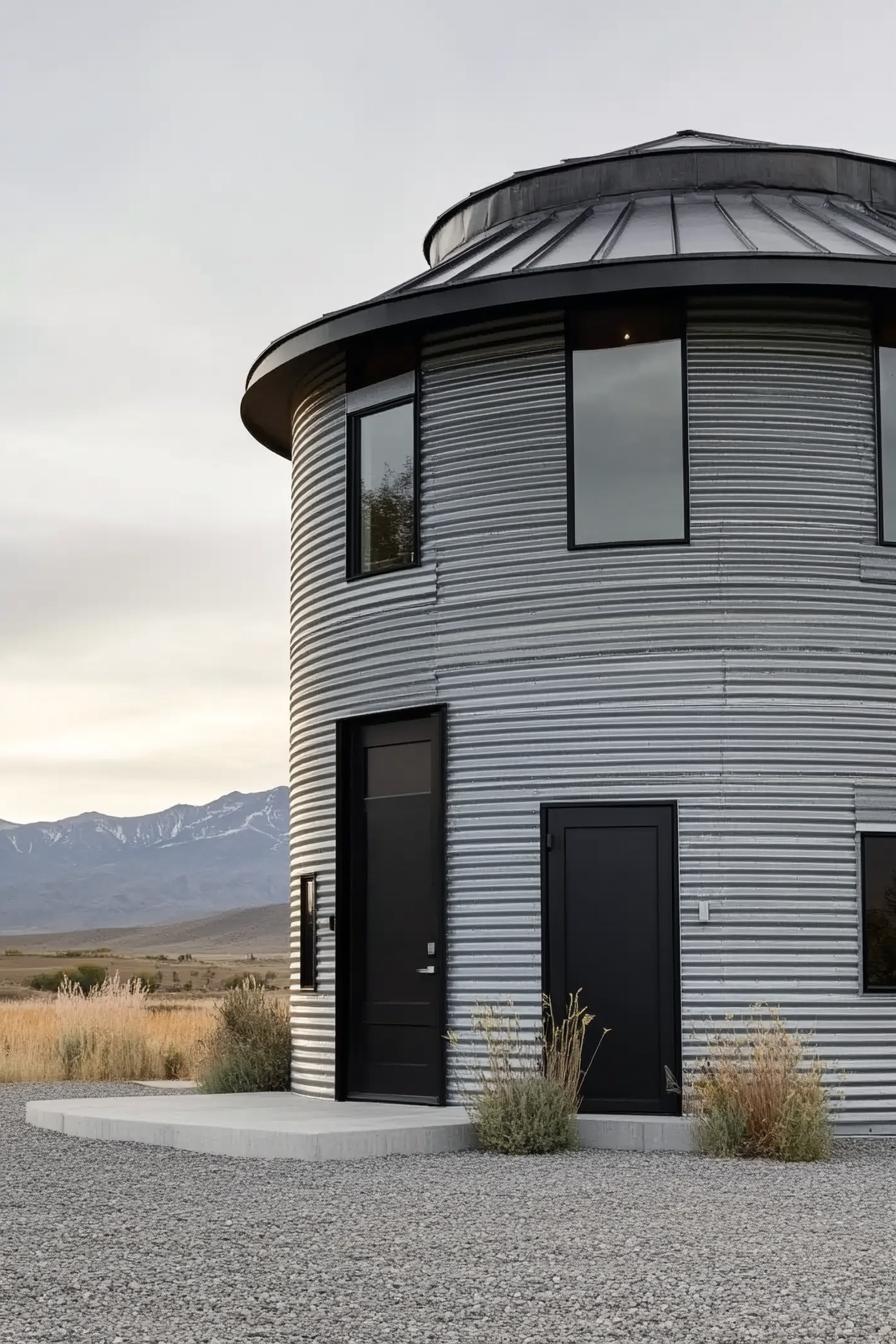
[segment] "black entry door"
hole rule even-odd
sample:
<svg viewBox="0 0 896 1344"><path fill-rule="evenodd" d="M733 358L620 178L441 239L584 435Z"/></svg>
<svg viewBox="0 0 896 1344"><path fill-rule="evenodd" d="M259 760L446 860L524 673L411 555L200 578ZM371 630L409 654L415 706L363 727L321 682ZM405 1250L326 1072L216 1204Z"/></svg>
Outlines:
<svg viewBox="0 0 896 1344"><path fill-rule="evenodd" d="M342 902L348 934L337 941L337 972L343 1004L338 1046L343 1076L342 1095L352 1098L440 1103L443 1099L443 981L441 715L438 711L423 715L345 725L344 860L347 872L347 910Z"/></svg>
<svg viewBox="0 0 896 1344"><path fill-rule="evenodd" d="M679 1114L681 1098L670 1088L667 1068L675 1080L680 1077L676 879L675 874L675 808L670 804L552 806L546 810L547 880L546 956L548 987L557 1011L570 991L581 990L581 1001L596 1017L591 1033L610 1027L585 1083L583 1110L594 1112Z"/></svg>

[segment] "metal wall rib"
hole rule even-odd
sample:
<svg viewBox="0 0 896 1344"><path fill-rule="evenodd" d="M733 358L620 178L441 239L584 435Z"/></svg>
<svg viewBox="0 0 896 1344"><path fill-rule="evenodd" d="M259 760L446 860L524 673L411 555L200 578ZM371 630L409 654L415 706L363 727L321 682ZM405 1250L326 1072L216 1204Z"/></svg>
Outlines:
<svg viewBox="0 0 896 1344"><path fill-rule="evenodd" d="M345 369L341 358L322 366L293 415L290 677L291 681L290 756L291 1015L293 1027L293 1090L332 1096L334 1081L334 936L327 924L335 909L335 723L339 718L417 703L431 703L437 698L432 656L436 565L430 557L419 569L389 576L392 581L345 582ZM299 991L299 874L318 873L318 990L312 993Z"/></svg>
<svg viewBox="0 0 896 1344"><path fill-rule="evenodd" d="M474 1002L511 996L525 1024L537 1016L540 985L539 803L573 799L674 799L679 809L683 1049L686 1068L700 1057L710 1025L757 1002L779 1003L790 1021L810 1029L837 1085L841 1122L856 1129L896 1122L896 997L860 995L856 830L894 797L896 572L867 566L876 552L873 368L869 314L861 304L835 301L724 301L691 306L687 342L691 491L691 545L574 553L566 552L564 357L560 318L493 323L428 341L422 370L423 570L361 584L344 583L344 442L341 368L327 369L295 415L293 577L293 871L319 871L321 993L293 996L296 1088L325 1093L332 1088L332 962L333 723L340 715L441 700L448 703L448 988L450 1025L466 1035ZM477 1062L468 1040L450 1054L453 1095ZM710 922L698 922L698 899L710 901Z"/></svg>

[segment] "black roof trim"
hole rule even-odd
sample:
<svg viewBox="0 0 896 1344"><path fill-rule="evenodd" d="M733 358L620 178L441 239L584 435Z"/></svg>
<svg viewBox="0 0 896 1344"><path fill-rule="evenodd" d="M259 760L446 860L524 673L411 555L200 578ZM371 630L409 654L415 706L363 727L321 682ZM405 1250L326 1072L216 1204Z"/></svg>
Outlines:
<svg viewBox="0 0 896 1344"><path fill-rule="evenodd" d="M774 142L704 131L694 128L686 128L665 136L607 152L603 155L566 158L563 162L569 164L586 162L593 158L605 158L638 155L659 149L666 150L700 148L739 147L762 148L774 145ZM704 146L676 142L685 142L690 136L711 142Z"/></svg>
<svg viewBox="0 0 896 1344"><path fill-rule="evenodd" d="M671 255L516 272L408 292L388 294L323 317L285 335L264 351L251 368L240 407L244 427L260 442L283 457L290 457L290 404L302 373L317 362L321 355L354 338L378 332L406 330L498 312L542 308L584 298L637 292L745 289L849 290L853 292L896 291L896 266L891 258L822 255L815 253L764 253Z"/></svg>

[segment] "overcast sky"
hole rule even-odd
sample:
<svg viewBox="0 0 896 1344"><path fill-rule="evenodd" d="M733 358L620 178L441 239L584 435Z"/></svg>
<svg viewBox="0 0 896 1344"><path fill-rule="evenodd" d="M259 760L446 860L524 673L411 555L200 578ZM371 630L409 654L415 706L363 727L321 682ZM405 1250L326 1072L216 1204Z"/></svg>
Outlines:
<svg viewBox="0 0 896 1344"><path fill-rule="evenodd" d="M4 6L0 88L3 146L2 440L0 444L0 818L32 821L91 809L130 814L286 781L288 464L259 447L240 427L238 401L248 364L270 339L326 311L366 298L422 269L421 236L440 208L510 171L620 147L687 127L783 141L841 146L896 158L892 63L896 10L890 0L771 0L609 4L596 0L378 0L376 4L206 0L40 1Z"/></svg>

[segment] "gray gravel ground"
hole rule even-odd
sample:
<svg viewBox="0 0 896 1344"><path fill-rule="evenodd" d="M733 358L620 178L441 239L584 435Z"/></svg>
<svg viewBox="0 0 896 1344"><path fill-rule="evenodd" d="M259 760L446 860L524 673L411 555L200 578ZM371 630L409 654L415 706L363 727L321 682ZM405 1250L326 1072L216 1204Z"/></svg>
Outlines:
<svg viewBox="0 0 896 1344"><path fill-rule="evenodd" d="M896 1340L896 1140L841 1143L829 1165L807 1166L717 1161L691 1156L584 1153L545 1158L501 1159L478 1153L316 1165L217 1158L129 1144L92 1143L30 1128L23 1121L25 1100L65 1092L71 1095L137 1093L133 1087L0 1086L0 1341L4 1344L237 1344L256 1339L272 1344L388 1344L624 1341L628 1344L764 1341Z"/></svg>

